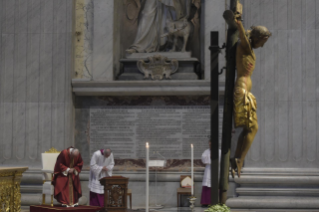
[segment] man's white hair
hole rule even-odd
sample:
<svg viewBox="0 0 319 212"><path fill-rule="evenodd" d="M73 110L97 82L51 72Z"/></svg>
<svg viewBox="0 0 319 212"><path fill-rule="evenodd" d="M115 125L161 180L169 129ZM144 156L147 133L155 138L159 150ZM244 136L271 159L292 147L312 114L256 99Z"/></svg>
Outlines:
<svg viewBox="0 0 319 212"><path fill-rule="evenodd" d="M77 152L80 153L78 149L77 148L73 148L71 153L73 154Z"/></svg>
<svg viewBox="0 0 319 212"><path fill-rule="evenodd" d="M113 151L109 148L105 148L107 149L104 149L104 154L110 155L112 152Z"/></svg>

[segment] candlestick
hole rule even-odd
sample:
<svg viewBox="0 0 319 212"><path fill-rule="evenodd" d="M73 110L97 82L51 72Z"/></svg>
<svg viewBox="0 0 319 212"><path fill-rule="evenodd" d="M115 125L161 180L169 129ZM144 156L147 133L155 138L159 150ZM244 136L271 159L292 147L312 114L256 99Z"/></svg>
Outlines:
<svg viewBox="0 0 319 212"><path fill-rule="evenodd" d="M149 212L149 144L150 143L146 142L146 212Z"/></svg>
<svg viewBox="0 0 319 212"><path fill-rule="evenodd" d="M194 212L195 204L195 202L197 198L193 196L189 198L188 198L190 202L190 208L192 212Z"/></svg>
<svg viewBox="0 0 319 212"><path fill-rule="evenodd" d="M194 151L193 144L191 144L191 177L192 181L191 192L192 197L194 194L194 163L193 165L194 159Z"/></svg>

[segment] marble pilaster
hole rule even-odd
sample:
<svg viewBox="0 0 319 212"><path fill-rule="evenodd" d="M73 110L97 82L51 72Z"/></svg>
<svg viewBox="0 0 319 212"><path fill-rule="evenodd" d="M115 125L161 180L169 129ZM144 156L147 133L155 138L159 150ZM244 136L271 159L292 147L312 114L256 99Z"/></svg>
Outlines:
<svg viewBox="0 0 319 212"><path fill-rule="evenodd" d="M62 149L73 143L72 120L72 92L70 83L71 79L71 66L73 62L71 57L72 47L71 35L72 31L72 20L73 0L36 0L16 1L0 0L0 21L1 47L0 54L1 58L0 65L1 94L0 99L0 118L1 128L0 132L1 156L0 161L3 166L22 164L40 168L41 164L40 153L56 144L58 149Z"/></svg>

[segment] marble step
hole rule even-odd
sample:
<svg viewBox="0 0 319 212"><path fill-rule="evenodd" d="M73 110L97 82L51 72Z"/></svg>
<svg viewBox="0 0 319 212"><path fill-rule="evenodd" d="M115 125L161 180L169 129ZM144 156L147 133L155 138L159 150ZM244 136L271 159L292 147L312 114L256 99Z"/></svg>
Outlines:
<svg viewBox="0 0 319 212"><path fill-rule="evenodd" d="M319 188L254 188L248 187L250 188L244 187L245 188L240 187L236 189L236 193L240 196L315 196L319 197Z"/></svg>
<svg viewBox="0 0 319 212"><path fill-rule="evenodd" d="M269 197L265 196L243 196L245 197L231 198L226 201L226 205L232 208L239 208L243 209L247 208L254 209L267 209L267 211L274 211L269 209L317 209L319 208L319 204L318 197L303 197L281 196L273 196Z"/></svg>

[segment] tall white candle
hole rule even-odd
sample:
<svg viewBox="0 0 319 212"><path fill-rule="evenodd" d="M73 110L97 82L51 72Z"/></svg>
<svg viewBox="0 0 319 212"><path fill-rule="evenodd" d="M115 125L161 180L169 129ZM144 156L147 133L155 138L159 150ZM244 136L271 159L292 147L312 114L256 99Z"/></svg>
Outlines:
<svg viewBox="0 0 319 212"><path fill-rule="evenodd" d="M193 144L191 144L191 176L192 180L191 193L192 197L194 194L194 151Z"/></svg>
<svg viewBox="0 0 319 212"><path fill-rule="evenodd" d="M146 212L149 212L149 145L147 141L146 144Z"/></svg>

